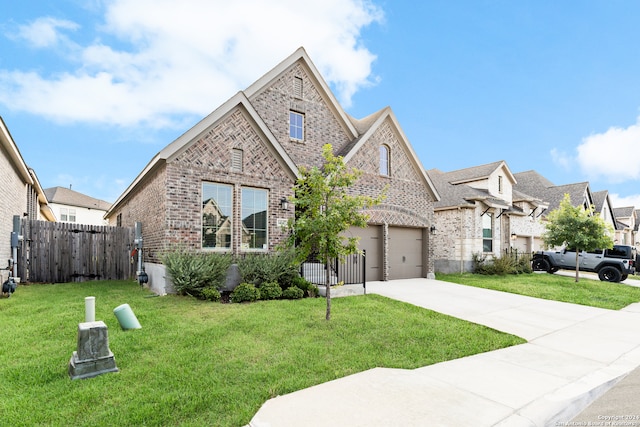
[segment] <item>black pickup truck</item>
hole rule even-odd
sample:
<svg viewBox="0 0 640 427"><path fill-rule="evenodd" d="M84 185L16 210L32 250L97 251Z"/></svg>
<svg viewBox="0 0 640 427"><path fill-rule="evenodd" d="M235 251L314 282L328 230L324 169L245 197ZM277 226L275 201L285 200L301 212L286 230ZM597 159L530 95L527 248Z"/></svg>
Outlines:
<svg viewBox="0 0 640 427"><path fill-rule="evenodd" d="M579 270L582 271L598 273L600 281L619 282L627 279L628 275L633 275L635 271L636 251L634 247L622 245L614 245L613 249L597 250L588 252L582 251L578 254ZM560 269L576 270L576 250L566 249L559 251L541 251L534 254L532 260L532 269L535 271L545 271L549 273L554 273Z"/></svg>

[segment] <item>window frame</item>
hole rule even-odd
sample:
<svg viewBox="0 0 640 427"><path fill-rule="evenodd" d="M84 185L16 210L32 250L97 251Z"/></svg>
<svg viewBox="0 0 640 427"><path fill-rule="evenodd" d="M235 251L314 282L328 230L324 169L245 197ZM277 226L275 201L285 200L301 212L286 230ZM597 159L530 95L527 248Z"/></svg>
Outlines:
<svg viewBox="0 0 640 427"><path fill-rule="evenodd" d="M305 133L305 115L299 111L289 110L289 135L290 139L298 141L304 141ZM301 123L294 123L293 118L299 118Z"/></svg>
<svg viewBox="0 0 640 427"><path fill-rule="evenodd" d="M389 146L385 144L381 144L379 147L379 174L382 176L390 176L390 150Z"/></svg>
<svg viewBox="0 0 640 427"><path fill-rule="evenodd" d="M493 232L494 222L493 213L486 212L486 213L482 215L482 241L483 253L493 253ZM485 217L489 219L489 228L486 228ZM486 235L485 231L490 232Z"/></svg>
<svg viewBox="0 0 640 427"><path fill-rule="evenodd" d="M201 186L200 220L201 222L200 231L201 235L200 242L201 249L209 251L214 251L229 252L233 250L234 235L233 230L234 223L233 219L234 209L234 185L216 182L202 181ZM205 204L209 199L213 199L220 214L224 214L223 208L231 211L226 215L219 215L224 219L217 221L219 224L209 225L205 225ZM228 227L229 231L224 238L224 245L218 245L218 236L214 237L215 246L209 246L205 245L205 236L206 230L214 230L213 233L217 234L219 230L223 229L223 221L229 221ZM216 191L217 198L213 196L205 198L205 186L218 187ZM228 197L228 204L221 206L221 199L219 195L220 188L229 191L225 196ZM208 192L212 191L211 187Z"/></svg>
<svg viewBox="0 0 640 427"><path fill-rule="evenodd" d="M240 242L240 250L243 252L268 252L269 248L269 190L262 188L246 186L240 187L240 219L242 226ZM257 241L256 234L256 230L264 232L262 247L252 247ZM264 204L264 209L256 211L257 206L255 204L257 194L263 194L261 198ZM264 228L256 228L256 217L262 212L264 212L262 221L264 222ZM245 219L254 214L254 227L250 228L245 225ZM251 206L248 201L249 192L255 192ZM249 241L245 244L245 229L249 236Z"/></svg>

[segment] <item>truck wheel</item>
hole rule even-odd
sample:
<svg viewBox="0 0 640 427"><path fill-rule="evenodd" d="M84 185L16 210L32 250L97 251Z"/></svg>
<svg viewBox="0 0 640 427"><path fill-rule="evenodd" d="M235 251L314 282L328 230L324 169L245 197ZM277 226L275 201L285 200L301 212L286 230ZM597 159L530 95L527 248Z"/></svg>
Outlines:
<svg viewBox="0 0 640 427"><path fill-rule="evenodd" d="M628 274L623 274L621 277L620 281L624 281L628 278Z"/></svg>
<svg viewBox="0 0 640 427"><path fill-rule="evenodd" d="M550 270L550 266L549 262L545 259L537 258L532 261L532 269L535 271L545 271L549 272Z"/></svg>
<svg viewBox="0 0 640 427"><path fill-rule="evenodd" d="M598 272L598 276L601 281L616 282L620 282L621 278L621 272L617 268L610 266L605 266Z"/></svg>

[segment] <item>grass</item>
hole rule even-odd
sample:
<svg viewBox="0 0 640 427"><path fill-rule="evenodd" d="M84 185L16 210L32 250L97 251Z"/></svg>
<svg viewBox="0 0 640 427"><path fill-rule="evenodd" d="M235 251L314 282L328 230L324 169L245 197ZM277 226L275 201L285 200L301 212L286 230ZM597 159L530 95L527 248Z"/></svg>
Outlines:
<svg viewBox="0 0 640 427"><path fill-rule="evenodd" d="M375 367L414 368L521 343L522 339L484 327L376 295L339 298L332 300L332 321L324 321L325 300L321 299L261 302L249 304L219 304L175 296L155 297L132 282L90 282L69 284L20 286L10 299L0 299L0 423L14 426L113 426L117 425L176 426L241 426L247 424L263 403L270 398ZM110 348L121 371L83 380L71 380L68 375L68 363L77 344L77 324L84 321L84 300L86 296L96 296L96 319L107 323ZM129 303L143 329L122 331L112 310L122 303Z"/></svg>
<svg viewBox="0 0 640 427"><path fill-rule="evenodd" d="M598 280L580 279L577 284L574 277L541 273L499 276L491 275L479 275L467 273L459 274L443 274L437 273L436 278L444 281L507 292L540 298L590 306L609 309L618 310L632 304L640 301L640 288L618 283L604 282Z"/></svg>

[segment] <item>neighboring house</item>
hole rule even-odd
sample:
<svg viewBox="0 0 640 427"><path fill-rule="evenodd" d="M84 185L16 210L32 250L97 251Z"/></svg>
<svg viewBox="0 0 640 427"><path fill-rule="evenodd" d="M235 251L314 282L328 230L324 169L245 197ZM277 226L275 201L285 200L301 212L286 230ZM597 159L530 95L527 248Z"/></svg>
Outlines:
<svg viewBox="0 0 640 427"><path fill-rule="evenodd" d="M595 211L595 212L599 214L606 224L616 231L616 223L617 219L614 213L613 207L610 200L608 190L604 190L602 191L594 192L592 193Z"/></svg>
<svg viewBox="0 0 640 427"><path fill-rule="evenodd" d="M58 222L63 222L93 225L105 225L109 223L103 217L109 209L111 204L105 201L97 199L64 187L52 187L44 190L50 205L56 216Z"/></svg>
<svg viewBox="0 0 640 427"><path fill-rule="evenodd" d="M436 229L434 237L434 249L435 271L446 273L472 271L474 255L498 257L506 250L513 248L516 242L526 247L521 250L529 252L534 238L539 235L543 227L536 212L547 207L540 199L528 196L514 190L516 180L504 160L492 163L449 172L444 172L434 169L427 171L441 198L434 206Z"/></svg>
<svg viewBox="0 0 640 427"><path fill-rule="evenodd" d="M638 222L637 212L633 206L627 207L613 208L616 221L615 236L614 240L616 244L635 246L637 238L636 233L638 226Z"/></svg>
<svg viewBox="0 0 640 427"><path fill-rule="evenodd" d="M300 48L244 91L239 92L156 155L107 212L106 217L112 224L131 226L138 221L142 222L145 267L154 290L163 291L166 285L161 260L163 252L179 245L193 249L237 254L270 252L286 239L285 223L295 215L288 202L301 167L322 166L322 145L331 143L335 154L342 156L347 166L359 169L364 173L350 190L354 194L376 196L386 189L386 198L383 203L366 211L370 216L369 227L349 229L349 234L362 237L360 247L366 250L367 280L383 280L433 275L434 270L429 228L433 225L433 203L438 200L438 195L390 108L385 108L361 120L350 117L341 107L304 49Z"/></svg>
<svg viewBox="0 0 640 427"><path fill-rule="evenodd" d="M14 216L36 220L54 221L55 217L48 204L47 199L34 171L27 166L3 119L0 116L0 268L6 268L8 259L12 258L11 241L11 234L14 228L13 220Z"/></svg>

